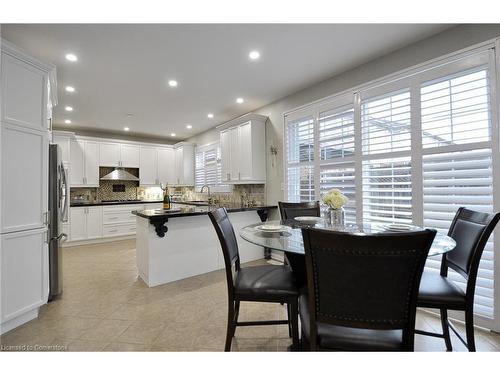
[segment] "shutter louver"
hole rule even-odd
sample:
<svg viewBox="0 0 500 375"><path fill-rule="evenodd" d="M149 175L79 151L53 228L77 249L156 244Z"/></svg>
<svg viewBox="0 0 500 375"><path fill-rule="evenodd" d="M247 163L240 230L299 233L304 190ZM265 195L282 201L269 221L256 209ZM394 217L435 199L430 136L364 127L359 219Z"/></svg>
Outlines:
<svg viewBox="0 0 500 375"><path fill-rule="evenodd" d="M421 89L422 142L424 148L449 145L486 141L490 139L490 120L488 80L487 71L483 67L480 71L468 72L439 79L425 84Z"/></svg>
<svg viewBox="0 0 500 375"><path fill-rule="evenodd" d="M351 223L356 223L356 217L355 184L354 161L354 108L349 106L329 110L320 113L319 118L319 141L321 165L320 166L320 194L322 196L332 189L339 189L342 193L348 197L349 201L344 207L346 214L346 222ZM350 162L345 162L348 160L353 160Z"/></svg>
<svg viewBox="0 0 500 375"><path fill-rule="evenodd" d="M412 220L412 201L411 168L410 157L394 158L389 156L393 153L410 150L411 140L411 119L410 90L406 89L366 100L362 103L361 110L362 115L361 120L363 156L362 170L363 212L363 221L411 224ZM370 160L371 155L383 153L389 158Z"/></svg>
<svg viewBox="0 0 500 375"><path fill-rule="evenodd" d="M363 162L363 221L412 224L412 198L411 175L411 165L409 156L404 158L377 160L371 160Z"/></svg>
<svg viewBox="0 0 500 375"><path fill-rule="evenodd" d="M315 199L314 176L314 168L312 164L314 160L314 121L312 117L291 122L287 125L287 144L286 142L288 160L287 173L287 184L288 200L297 202L306 201L312 201Z"/></svg>
<svg viewBox="0 0 500 375"><path fill-rule="evenodd" d="M367 100L362 103L362 134L363 154L375 154L400 151L406 151L410 150L411 144L411 118L410 95L409 90L401 90L401 91L380 97Z"/></svg>

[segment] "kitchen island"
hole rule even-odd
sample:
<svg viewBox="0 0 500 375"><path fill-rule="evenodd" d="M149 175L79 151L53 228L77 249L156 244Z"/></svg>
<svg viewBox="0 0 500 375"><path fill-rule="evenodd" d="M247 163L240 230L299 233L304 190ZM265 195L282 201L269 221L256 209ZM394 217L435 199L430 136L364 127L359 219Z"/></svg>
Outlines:
<svg viewBox="0 0 500 375"><path fill-rule="evenodd" d="M137 216L136 232L136 259L139 275L149 287L155 286L224 268L224 261L218 238L208 215L209 210L214 210L214 206L205 206L178 204L174 204L170 210L145 210L132 212ZM266 221L269 211L278 206L261 206L255 207L225 206L235 230L240 252L241 263L264 258L264 249L239 238L239 230L245 226L260 221Z"/></svg>

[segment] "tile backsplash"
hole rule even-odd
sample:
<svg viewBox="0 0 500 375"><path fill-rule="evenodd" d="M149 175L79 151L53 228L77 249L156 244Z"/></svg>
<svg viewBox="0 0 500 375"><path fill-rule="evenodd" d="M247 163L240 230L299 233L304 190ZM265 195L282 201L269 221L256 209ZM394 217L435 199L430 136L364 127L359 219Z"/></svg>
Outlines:
<svg viewBox="0 0 500 375"><path fill-rule="evenodd" d="M159 187L140 187L138 182L134 181L119 181L101 180L99 188L71 188L71 201L79 200L87 200L92 202L106 200L129 200L133 199L150 200L163 200L163 190ZM222 204L228 203L246 206L252 206L265 204L265 185L260 184L256 185L233 185L228 192L211 192L211 198ZM173 199L181 201L194 200L208 200L208 193L202 193L196 192L194 187L170 187L169 192ZM100 167L100 177L101 177L111 172L114 168ZM128 168L126 170L134 175L138 176L138 169ZM122 185L116 186L113 190L113 185Z"/></svg>

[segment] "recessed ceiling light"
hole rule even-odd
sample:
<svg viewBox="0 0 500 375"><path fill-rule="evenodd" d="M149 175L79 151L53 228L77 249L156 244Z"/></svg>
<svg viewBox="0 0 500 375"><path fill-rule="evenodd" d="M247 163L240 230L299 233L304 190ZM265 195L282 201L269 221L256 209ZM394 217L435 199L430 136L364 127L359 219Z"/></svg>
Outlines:
<svg viewBox="0 0 500 375"><path fill-rule="evenodd" d="M177 87L178 83L176 80L169 80L168 82L169 86L173 87Z"/></svg>
<svg viewBox="0 0 500 375"><path fill-rule="evenodd" d="M129 131L130 130L129 127L124 127L123 130L125 131Z"/></svg>
<svg viewBox="0 0 500 375"><path fill-rule="evenodd" d="M171 133L170 135L173 137L177 136L176 135L176 133Z"/></svg>
<svg viewBox="0 0 500 375"><path fill-rule="evenodd" d="M240 97L236 99L236 103L241 104L244 102L244 99Z"/></svg>
<svg viewBox="0 0 500 375"><path fill-rule="evenodd" d="M73 107L69 106L67 106L66 105L65 110L69 112L73 111Z"/></svg>
<svg viewBox="0 0 500 375"><path fill-rule="evenodd" d="M208 113L207 116L207 117L211 119L212 118L214 118L214 115L212 113Z"/></svg>
<svg viewBox="0 0 500 375"><path fill-rule="evenodd" d="M72 121L68 119L67 118L64 122L66 123L64 124L71 124Z"/></svg>
<svg viewBox="0 0 500 375"><path fill-rule="evenodd" d="M68 61L75 62L78 60L77 56L71 53L69 53L65 55L65 57Z"/></svg>
<svg viewBox="0 0 500 375"><path fill-rule="evenodd" d="M75 92L75 88L71 86L66 86L65 90L68 92Z"/></svg>
<svg viewBox="0 0 500 375"><path fill-rule="evenodd" d="M127 113L126 116L129 117L133 117L133 114L131 113Z"/></svg>
<svg viewBox="0 0 500 375"><path fill-rule="evenodd" d="M188 124L186 126L187 129L192 129L192 125Z"/></svg>
<svg viewBox="0 0 500 375"><path fill-rule="evenodd" d="M252 60L256 60L260 58L260 52L259 52L255 50L254 50L249 53L249 58Z"/></svg>

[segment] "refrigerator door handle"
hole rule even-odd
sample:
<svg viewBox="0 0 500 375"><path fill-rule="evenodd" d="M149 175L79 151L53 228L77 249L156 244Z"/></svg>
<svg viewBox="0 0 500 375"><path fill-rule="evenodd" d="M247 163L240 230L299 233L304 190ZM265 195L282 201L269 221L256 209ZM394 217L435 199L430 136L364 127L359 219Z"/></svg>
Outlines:
<svg viewBox="0 0 500 375"><path fill-rule="evenodd" d="M62 184L61 188L62 206L62 212L61 219L63 223L67 223L68 221L68 212L69 200L67 194L67 170L63 167L65 166L61 165L61 172Z"/></svg>

